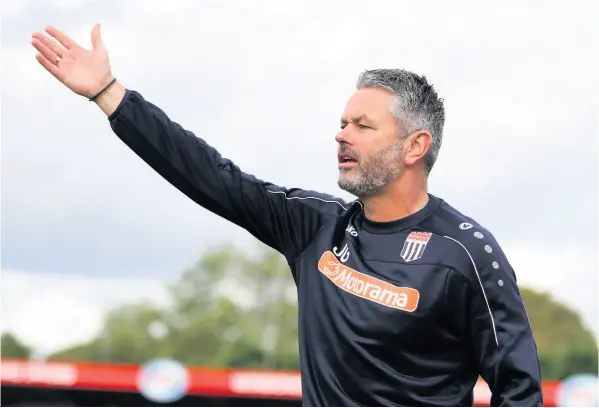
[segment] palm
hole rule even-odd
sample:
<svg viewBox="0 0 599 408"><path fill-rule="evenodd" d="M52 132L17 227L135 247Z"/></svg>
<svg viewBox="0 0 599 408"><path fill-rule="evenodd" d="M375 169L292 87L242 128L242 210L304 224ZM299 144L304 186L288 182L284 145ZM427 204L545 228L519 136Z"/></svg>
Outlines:
<svg viewBox="0 0 599 408"><path fill-rule="evenodd" d="M107 72L99 72L98 67L104 67L108 65L108 58L96 55L89 51L85 51L76 59L72 59L67 57L62 59L59 64L59 69L61 72L62 82L76 93L84 95L90 95L98 91L98 87L102 87L104 81L97 81L110 71L108 70L103 70Z"/></svg>
<svg viewBox="0 0 599 408"><path fill-rule="evenodd" d="M99 24L92 29L92 50L84 49L67 36L55 28L50 27L45 31L56 40L54 40L43 34L39 33L33 34L32 45L40 52L36 57L38 61L44 68L75 93L88 97L93 95L106 85L112 77L109 60L108 53L101 40Z"/></svg>

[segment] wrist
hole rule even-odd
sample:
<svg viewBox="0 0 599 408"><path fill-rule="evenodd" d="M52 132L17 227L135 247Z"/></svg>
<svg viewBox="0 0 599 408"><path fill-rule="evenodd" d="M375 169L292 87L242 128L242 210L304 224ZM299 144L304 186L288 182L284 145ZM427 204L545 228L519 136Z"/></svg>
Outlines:
<svg viewBox="0 0 599 408"><path fill-rule="evenodd" d="M113 78L107 81L103 81L102 84L103 87L95 94L92 96L88 98L90 102L94 101L109 88L117 81L116 77Z"/></svg>
<svg viewBox="0 0 599 408"><path fill-rule="evenodd" d="M107 116L110 116L117 108L126 94L126 90L124 86L117 81L113 83L95 98L93 101Z"/></svg>

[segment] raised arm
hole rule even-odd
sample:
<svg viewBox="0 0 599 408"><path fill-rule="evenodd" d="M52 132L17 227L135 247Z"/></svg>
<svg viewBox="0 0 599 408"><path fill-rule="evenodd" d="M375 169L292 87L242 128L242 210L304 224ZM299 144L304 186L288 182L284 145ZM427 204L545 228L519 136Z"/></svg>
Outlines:
<svg viewBox="0 0 599 408"><path fill-rule="evenodd" d="M37 57L40 64L74 92L92 99L108 117L111 127L118 137L159 174L187 196L203 207L245 229L260 240L285 255L289 262L293 261L310 242L324 223L335 218L346 206L345 202L333 197L299 189L287 189L261 180L240 170L232 161L222 157L217 150L172 120L158 107L144 99L140 93L126 89L112 77L107 52L101 40L99 26L95 26L92 32L92 51L83 49L67 36L54 28L45 30L59 42L39 33L34 34L33 46L40 52Z"/></svg>
<svg viewBox="0 0 599 408"><path fill-rule="evenodd" d="M230 160L222 157L217 150L173 121L161 110L134 91L127 91L125 98L109 118L112 127L117 136L151 167L174 186L201 206L247 230L261 241L281 252L291 261L307 246L321 226L343 208L344 204L331 197L299 189L286 189L258 179L252 175L243 172Z"/></svg>

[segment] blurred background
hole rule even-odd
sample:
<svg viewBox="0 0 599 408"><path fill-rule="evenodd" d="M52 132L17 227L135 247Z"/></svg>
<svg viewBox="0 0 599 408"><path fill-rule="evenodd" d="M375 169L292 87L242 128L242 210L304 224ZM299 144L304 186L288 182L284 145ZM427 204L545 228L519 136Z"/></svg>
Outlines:
<svg viewBox="0 0 599 408"><path fill-rule="evenodd" d="M538 345L547 406L597 405L598 264L597 249L598 49L595 1L484 2L466 1L359 1L125 0L3 0L2 5L2 206L1 210L2 266L2 405L119 406L166 405L301 405L295 285L283 258L240 229L197 206L150 169L112 133L107 120L95 105L71 93L37 64L30 34L52 24L89 48L91 27L99 21L117 79L166 111L171 118L204 139L247 172L280 185L317 190L352 199L337 187L335 135L341 113L361 70L394 66L426 75L445 100L447 117L441 154L430 179L430 190L493 232L516 272ZM488 390L482 382L475 392L477 405L488 405Z"/></svg>

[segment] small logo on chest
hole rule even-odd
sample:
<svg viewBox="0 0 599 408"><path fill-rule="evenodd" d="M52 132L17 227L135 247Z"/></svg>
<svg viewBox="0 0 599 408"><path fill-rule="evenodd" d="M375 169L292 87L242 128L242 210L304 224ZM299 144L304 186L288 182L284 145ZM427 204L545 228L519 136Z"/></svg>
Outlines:
<svg viewBox="0 0 599 408"><path fill-rule="evenodd" d="M410 262L421 258L433 233L421 232L411 232L408 236L405 242L401 252L401 256L405 262Z"/></svg>

